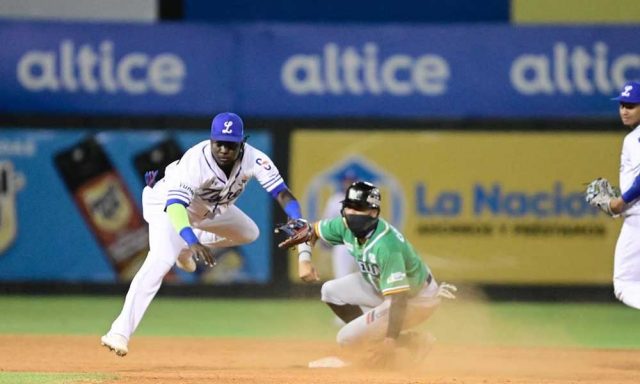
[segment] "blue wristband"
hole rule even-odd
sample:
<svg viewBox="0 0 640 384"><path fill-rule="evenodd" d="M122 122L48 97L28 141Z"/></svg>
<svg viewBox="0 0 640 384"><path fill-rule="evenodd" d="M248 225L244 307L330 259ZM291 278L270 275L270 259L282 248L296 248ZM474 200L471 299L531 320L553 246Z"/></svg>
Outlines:
<svg viewBox="0 0 640 384"><path fill-rule="evenodd" d="M194 230L190 227L185 227L180 231L180 235L186 242L189 246L190 246L199 242L198 239L193 231Z"/></svg>
<svg viewBox="0 0 640 384"><path fill-rule="evenodd" d="M300 219L302 216L301 212L301 208L297 200L291 200L285 205L284 210L285 212L290 218L295 219Z"/></svg>
<svg viewBox="0 0 640 384"><path fill-rule="evenodd" d="M634 181L634 182L630 188L625 192L621 196L624 202L628 203L634 200L639 197L640 197L640 174Z"/></svg>
<svg viewBox="0 0 640 384"><path fill-rule="evenodd" d="M283 182L280 184L270 192L271 196L275 199L277 199L278 196L281 191L288 189L285 183Z"/></svg>

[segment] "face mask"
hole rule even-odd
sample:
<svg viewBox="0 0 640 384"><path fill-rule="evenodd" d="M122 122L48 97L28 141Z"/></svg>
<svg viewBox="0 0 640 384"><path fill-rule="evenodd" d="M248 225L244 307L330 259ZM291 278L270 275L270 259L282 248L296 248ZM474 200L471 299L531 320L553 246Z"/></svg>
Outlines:
<svg viewBox="0 0 640 384"><path fill-rule="evenodd" d="M361 238L365 238L377 225L378 221L378 217L372 217L368 215L355 215L344 215L345 220L348 228L356 237Z"/></svg>

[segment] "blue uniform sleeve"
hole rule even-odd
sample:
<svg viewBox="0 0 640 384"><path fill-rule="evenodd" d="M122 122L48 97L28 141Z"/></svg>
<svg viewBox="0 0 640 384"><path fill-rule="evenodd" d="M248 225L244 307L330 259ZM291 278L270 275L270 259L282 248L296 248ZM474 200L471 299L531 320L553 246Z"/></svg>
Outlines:
<svg viewBox="0 0 640 384"><path fill-rule="evenodd" d="M635 179L632 185L627 191L622 194L622 198L625 203L628 203L640 197L640 173Z"/></svg>

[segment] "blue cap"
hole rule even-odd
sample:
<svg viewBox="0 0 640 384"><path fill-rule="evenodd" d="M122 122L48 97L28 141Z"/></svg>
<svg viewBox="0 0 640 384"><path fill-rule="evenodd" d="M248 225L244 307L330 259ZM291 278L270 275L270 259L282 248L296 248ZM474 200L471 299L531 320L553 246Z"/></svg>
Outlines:
<svg viewBox="0 0 640 384"><path fill-rule="evenodd" d="M244 138L243 126L244 126L242 119L236 114L229 112L221 113L215 116L212 122L211 129L211 139L215 141L242 142Z"/></svg>
<svg viewBox="0 0 640 384"><path fill-rule="evenodd" d="M624 84L622 91L619 96L611 100L615 100L626 103L640 104L640 82L634 81L630 81Z"/></svg>

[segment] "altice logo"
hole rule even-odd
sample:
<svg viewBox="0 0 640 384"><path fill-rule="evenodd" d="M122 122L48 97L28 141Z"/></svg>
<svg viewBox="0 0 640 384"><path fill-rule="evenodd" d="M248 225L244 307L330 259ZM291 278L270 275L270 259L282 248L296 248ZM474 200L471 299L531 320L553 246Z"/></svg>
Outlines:
<svg viewBox="0 0 640 384"><path fill-rule="evenodd" d="M451 71L448 62L441 56L434 54L426 54L415 56L404 54L395 54L381 57L378 46L374 43L368 42L361 49L351 46L341 47L335 43L327 43L320 54L298 54L288 57L281 67L281 81L285 89L296 95L345 95L378 95L386 93L396 96L410 96L416 94L428 96L439 96L446 93Z"/></svg>
<svg viewBox="0 0 640 384"><path fill-rule="evenodd" d="M116 94L120 92L136 95L151 93L163 95L172 95L181 92L186 74L186 65L179 56L169 53L163 53L153 56L140 52L131 52L116 58L114 43L108 40L102 41L97 48L89 44L76 46L72 40L63 40L57 50L31 50L24 53L19 59L16 70L19 83L27 90L35 92L62 92L75 93L79 92L94 93L103 92Z"/></svg>
<svg viewBox="0 0 640 384"><path fill-rule="evenodd" d="M610 55L608 45L600 41L594 43L591 48L579 45L572 46L564 42L556 42L548 52L530 53L523 54L515 58L511 66L510 75L511 84L520 93L526 95L554 95L558 94L569 95L592 95L598 93L608 95L612 93L628 80L637 77L640 73L640 54L633 52Z"/></svg>

